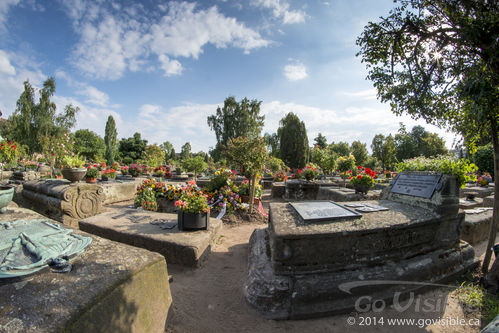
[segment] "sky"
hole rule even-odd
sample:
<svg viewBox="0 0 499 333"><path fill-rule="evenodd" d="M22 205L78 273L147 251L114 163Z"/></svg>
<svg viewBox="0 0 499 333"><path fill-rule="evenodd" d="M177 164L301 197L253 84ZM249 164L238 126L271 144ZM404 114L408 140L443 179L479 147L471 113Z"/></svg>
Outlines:
<svg viewBox="0 0 499 333"><path fill-rule="evenodd" d="M114 117L119 138L128 138L138 131L150 144L170 141L177 152L186 141L191 144L193 152L207 151L216 145L215 133L208 126L207 119L227 97L233 96L239 101L245 97L262 101L261 114L265 115L265 125L262 133L276 133L280 121L287 113L294 112L305 123L310 145L320 132L331 142L360 140L369 147L375 134L396 134L402 121L409 131L414 125L420 125L444 138L450 149L455 135L407 116L397 117L390 110L389 106L378 101L372 83L366 80L367 71L356 54L359 50L355 42L366 24L388 14L394 5L393 0L331 0L327 1L257 0L169 1L151 0L0 0L0 108L4 118L14 113L25 79L38 89L48 77L56 77L56 90L53 100L61 112L68 103L80 108L75 129L89 129L104 137L105 122L110 114Z"/></svg>

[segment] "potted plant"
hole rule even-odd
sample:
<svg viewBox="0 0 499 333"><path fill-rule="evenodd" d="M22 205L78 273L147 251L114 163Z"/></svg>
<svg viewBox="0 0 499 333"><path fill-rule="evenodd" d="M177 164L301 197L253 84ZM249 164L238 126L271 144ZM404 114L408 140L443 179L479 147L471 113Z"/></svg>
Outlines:
<svg viewBox="0 0 499 333"><path fill-rule="evenodd" d="M477 184L482 187L486 187L488 186L491 181L492 183L492 178L490 174L489 173L485 173L477 179Z"/></svg>
<svg viewBox="0 0 499 333"><path fill-rule="evenodd" d="M356 193L367 194L370 189L374 186L374 179L377 177L375 172L368 168L363 168L362 166L358 166L358 172L356 176L349 176L350 182L354 187Z"/></svg>
<svg viewBox="0 0 499 333"><path fill-rule="evenodd" d="M210 212L205 194L201 191L187 190L182 193L179 200L175 202L175 205L178 209L178 226L179 230L193 230L202 229L207 230L209 226L209 212Z"/></svg>
<svg viewBox="0 0 499 333"><path fill-rule="evenodd" d="M109 168L105 170L101 176L101 179L104 181L111 181L115 180L116 176L116 172L113 168Z"/></svg>
<svg viewBox="0 0 499 333"><path fill-rule="evenodd" d="M319 172L315 166L311 165L307 165L302 171L302 173L304 177L307 181L312 181L317 179L319 174Z"/></svg>
<svg viewBox="0 0 499 333"><path fill-rule="evenodd" d="M58 169L56 170L54 170L54 174L56 179L63 179L63 177L62 172Z"/></svg>
<svg viewBox="0 0 499 333"><path fill-rule="evenodd" d="M95 183L100 173L97 167L93 166L88 166L87 169L87 173L86 171L85 178L87 183Z"/></svg>
<svg viewBox="0 0 499 333"><path fill-rule="evenodd" d="M241 198L242 202L247 203L249 203L250 187L249 182L246 178L239 187L239 195ZM258 204L260 200L263 193L262 187L260 184L256 184L255 186L254 199L253 204Z"/></svg>
<svg viewBox="0 0 499 333"><path fill-rule="evenodd" d="M286 174L285 170L282 169L274 175L273 181L276 182L285 182L288 178L287 174Z"/></svg>
<svg viewBox="0 0 499 333"><path fill-rule="evenodd" d="M72 156L65 156L63 159L63 163L64 167L61 171L64 178L72 182L76 182L81 181L84 177L87 171L83 166L85 162L77 155Z"/></svg>

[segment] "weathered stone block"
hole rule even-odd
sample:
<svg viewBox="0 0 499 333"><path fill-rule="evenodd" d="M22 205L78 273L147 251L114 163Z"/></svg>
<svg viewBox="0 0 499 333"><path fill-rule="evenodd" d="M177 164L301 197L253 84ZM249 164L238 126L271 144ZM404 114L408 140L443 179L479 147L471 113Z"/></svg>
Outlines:
<svg viewBox="0 0 499 333"><path fill-rule="evenodd" d="M337 202L355 201L372 200L378 200L381 192L380 190L370 190L366 195L362 194L357 194L354 189L347 188L343 187L336 188L326 187L320 187L317 197L317 200L329 200Z"/></svg>
<svg viewBox="0 0 499 333"><path fill-rule="evenodd" d="M486 197L494 193L494 188L491 186L484 187L478 186L467 186L465 189L461 188L459 192L459 196L461 197L465 197L467 193L472 192L477 192L476 196L482 198Z"/></svg>
<svg viewBox="0 0 499 333"><path fill-rule="evenodd" d="M489 195L491 196L488 196L484 198L483 199L483 207L493 207L494 201L494 195Z"/></svg>
<svg viewBox="0 0 499 333"><path fill-rule="evenodd" d="M284 197L285 199L296 200L300 201L303 200L316 200L320 185L316 182L309 181L298 179L293 179L285 181L285 192Z"/></svg>
<svg viewBox="0 0 499 333"><path fill-rule="evenodd" d="M481 241L488 239L490 231L490 226L492 222L492 209L484 212L476 214L465 213L465 217L461 233L461 239L473 245L477 244Z"/></svg>
<svg viewBox="0 0 499 333"><path fill-rule="evenodd" d="M285 186L285 182L274 182L272 183L271 194L272 198L277 198L281 199L284 197L286 188Z"/></svg>
<svg viewBox="0 0 499 333"><path fill-rule="evenodd" d="M79 183L71 183L65 180L41 180L24 183L22 193L24 200L24 204L44 215L48 217L56 220L66 225L74 227L78 227L78 220L98 214L102 211L102 207L105 197L103 189L101 186L95 184Z"/></svg>
<svg viewBox="0 0 499 333"><path fill-rule="evenodd" d="M159 254L142 249L114 242L92 235L93 242L86 251L72 262L74 268L68 273L54 273L47 269L33 275L0 283L0 332L150 332L163 332L172 299L169 286L167 268L164 258ZM0 217L2 221L19 219L40 218L43 217L26 209L10 209L9 213ZM74 232L86 236L91 236L78 230Z"/></svg>
<svg viewBox="0 0 499 333"><path fill-rule="evenodd" d="M103 189L103 193L105 197L104 204L110 204L124 201L133 200L135 196L138 187L139 187L143 180L139 180L135 178L128 181L117 181L109 183L100 183Z"/></svg>

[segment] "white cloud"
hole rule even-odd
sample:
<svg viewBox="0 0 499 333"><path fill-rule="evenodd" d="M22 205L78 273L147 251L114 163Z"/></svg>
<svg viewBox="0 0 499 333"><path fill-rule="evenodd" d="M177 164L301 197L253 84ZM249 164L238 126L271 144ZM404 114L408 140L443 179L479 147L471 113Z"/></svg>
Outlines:
<svg viewBox="0 0 499 333"><path fill-rule="evenodd" d="M290 6L288 2L284 0L253 0L252 3L255 6L264 8L271 9L275 18L282 19L284 24L290 24L301 23L305 22L306 17L306 13L300 10L289 10Z"/></svg>
<svg viewBox="0 0 499 333"><path fill-rule="evenodd" d="M77 94L87 96L87 98L86 102L89 103L99 106L105 107L109 105L109 96L105 93L92 86L86 85L85 85L83 89L77 91Z"/></svg>
<svg viewBox="0 0 499 333"><path fill-rule="evenodd" d="M341 95L357 98L364 100L373 100L377 99L377 91L374 87L373 89L369 89L356 92L340 92Z"/></svg>
<svg viewBox="0 0 499 333"><path fill-rule="evenodd" d="M11 76L16 74L16 70L15 69L11 64L9 59L7 55L4 51L0 50L0 73L6 74L7 75L11 75Z"/></svg>
<svg viewBox="0 0 499 333"><path fill-rule="evenodd" d="M0 3L0 33L6 31L6 25L5 27L8 17L8 12L11 6L13 6L17 5L20 1L21 0L1 0Z"/></svg>
<svg viewBox="0 0 499 333"><path fill-rule="evenodd" d="M197 9L195 3L181 2L171 2L160 7L160 11L147 15L144 8L138 5L123 11L117 6L101 7L78 0L73 3L68 0L64 0L68 14L73 19L75 29L80 35L80 39L73 53L75 66L92 77L115 80L122 77L126 70L137 71L149 67L155 55L165 76L180 75L182 71L182 65L177 58L181 57L197 59L207 44L211 44L218 48L233 47L243 49L245 54L254 49L268 46L271 42L262 38L258 32L245 26L234 18L226 16L218 11L216 6L206 9Z"/></svg>
<svg viewBox="0 0 499 333"><path fill-rule="evenodd" d="M307 71L305 65L300 62L294 62L293 64L289 64L284 67L284 74L286 78L290 81L296 81L304 79L308 76Z"/></svg>
<svg viewBox="0 0 499 333"><path fill-rule="evenodd" d="M139 116L142 117L154 117L160 114L161 107L157 105L147 104L143 104L139 109L140 111Z"/></svg>

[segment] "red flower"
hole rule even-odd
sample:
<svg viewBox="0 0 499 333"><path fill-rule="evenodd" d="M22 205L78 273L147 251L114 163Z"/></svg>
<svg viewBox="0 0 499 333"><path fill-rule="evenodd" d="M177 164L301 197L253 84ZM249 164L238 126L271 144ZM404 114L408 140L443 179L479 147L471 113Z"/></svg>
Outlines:
<svg viewBox="0 0 499 333"><path fill-rule="evenodd" d="M370 168L366 168L365 171L366 173L371 174L372 172L372 170Z"/></svg>
<svg viewBox="0 0 499 333"><path fill-rule="evenodd" d="M363 169L363 167L359 165L358 168L359 170Z"/></svg>
<svg viewBox="0 0 499 333"><path fill-rule="evenodd" d="M54 153L50 154L53 156L56 154Z"/></svg>
<svg viewBox="0 0 499 333"><path fill-rule="evenodd" d="M351 179L352 177L353 176L349 176L348 179Z"/></svg>
<svg viewBox="0 0 499 333"><path fill-rule="evenodd" d="M358 175L357 178L358 179L362 179L362 175Z"/></svg>

